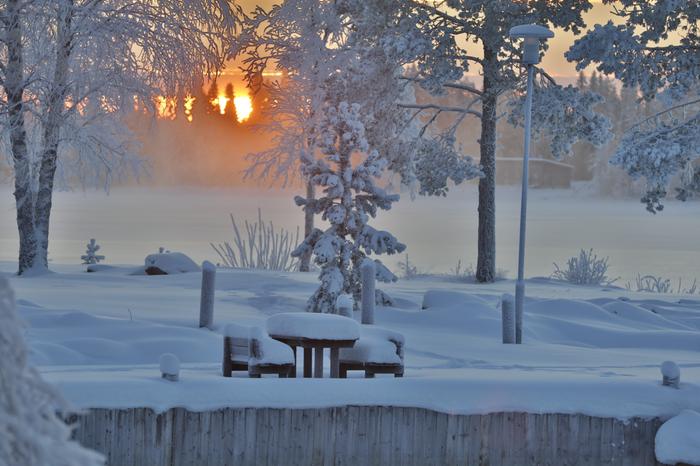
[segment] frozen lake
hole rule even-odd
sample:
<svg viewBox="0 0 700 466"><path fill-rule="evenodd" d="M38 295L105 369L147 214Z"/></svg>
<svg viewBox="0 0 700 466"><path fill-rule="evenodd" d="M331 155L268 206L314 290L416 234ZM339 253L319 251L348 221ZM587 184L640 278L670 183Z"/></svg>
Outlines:
<svg viewBox="0 0 700 466"><path fill-rule="evenodd" d="M100 191L56 193L52 218L50 260L56 263L78 263L89 238L96 237L109 263L142 263L145 256L161 246L189 254L197 261L218 259L208 243L230 240L232 235L228 214L232 212L237 219L254 219L260 206L264 217L279 226L294 227L302 223L302 211L292 203L292 191L241 189L137 188L116 188L108 195ZM610 257L611 275L624 278L618 284L623 285L638 273L662 275L673 280L700 278L700 203L669 202L662 214L650 215L637 200L614 200L585 197L571 191L549 190L532 190L530 195L527 244L526 276L551 275L554 261L561 265L581 248L593 248L600 255ZM476 264L477 198L475 186L469 186L451 192L448 198L418 198L412 202L406 194L391 212L381 214L374 226L389 230L407 244L410 260L424 272L448 272L460 258L463 264ZM499 186L497 206L497 263L512 278L516 273L519 202L519 189ZM17 241L14 204L11 189L6 185L0 188L0 261L16 261ZM397 257L384 261L395 268Z"/></svg>

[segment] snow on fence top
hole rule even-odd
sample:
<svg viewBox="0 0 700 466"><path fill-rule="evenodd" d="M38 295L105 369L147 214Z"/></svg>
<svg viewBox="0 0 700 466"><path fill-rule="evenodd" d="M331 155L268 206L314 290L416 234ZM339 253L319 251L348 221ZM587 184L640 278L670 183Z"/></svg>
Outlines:
<svg viewBox="0 0 700 466"><path fill-rule="evenodd" d="M336 340L357 340L360 336L360 325L352 319L338 315L302 312L294 313L282 313L271 316L267 321L267 330L270 335L294 337L313 339Z"/></svg>

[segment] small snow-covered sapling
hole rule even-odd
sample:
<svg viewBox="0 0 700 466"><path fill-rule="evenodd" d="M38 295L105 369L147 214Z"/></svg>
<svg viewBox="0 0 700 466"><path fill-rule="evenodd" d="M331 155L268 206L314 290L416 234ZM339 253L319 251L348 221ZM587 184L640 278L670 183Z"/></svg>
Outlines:
<svg viewBox="0 0 700 466"><path fill-rule="evenodd" d="M375 282L376 274L374 261L368 258L365 258L360 266L361 280L361 324L374 324L374 314L376 301Z"/></svg>
<svg viewBox="0 0 700 466"><path fill-rule="evenodd" d="M86 251L85 255L80 256L83 263L89 265L96 264L105 259L105 256L96 254L101 248L96 242L96 241L93 237L86 246Z"/></svg>
<svg viewBox="0 0 700 466"><path fill-rule="evenodd" d="M515 318L515 301L513 296L509 294L503 294L501 300L502 322L502 342L505 344L513 344L516 342L515 335L516 337Z"/></svg>
<svg viewBox="0 0 700 466"><path fill-rule="evenodd" d="M214 299L215 297L215 286L216 266L207 260L202 263L202 280L201 291L200 310L199 327L201 328L206 327L211 329L213 325Z"/></svg>
<svg viewBox="0 0 700 466"><path fill-rule="evenodd" d="M161 355L159 360L160 370L163 378L170 381L179 381L180 362L178 358L174 354L170 353L165 353Z"/></svg>
<svg viewBox="0 0 700 466"><path fill-rule="evenodd" d="M351 318L353 317L354 306L354 302L353 297L349 294L340 294L336 300L336 314Z"/></svg>
<svg viewBox="0 0 700 466"><path fill-rule="evenodd" d="M680 369L676 363L672 361L664 361L661 366L662 380L662 384L665 386L669 386L675 388L679 388L680 380Z"/></svg>

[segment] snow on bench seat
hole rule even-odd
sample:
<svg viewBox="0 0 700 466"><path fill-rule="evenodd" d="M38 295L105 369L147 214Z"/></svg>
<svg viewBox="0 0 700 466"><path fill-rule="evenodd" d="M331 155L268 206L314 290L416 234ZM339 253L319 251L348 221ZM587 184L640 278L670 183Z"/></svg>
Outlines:
<svg viewBox="0 0 700 466"><path fill-rule="evenodd" d="M360 326L355 320L342 316L330 314L299 312L292 313L282 313L271 316L267 321L267 330L269 335L319 340L357 340L360 336Z"/></svg>
<svg viewBox="0 0 700 466"><path fill-rule="evenodd" d="M250 337L252 341L256 342L258 346L254 347L250 356L249 365L261 366L266 365L275 365L294 364L294 356L291 348L287 345L271 338L259 327L253 327L250 331Z"/></svg>
<svg viewBox="0 0 700 466"><path fill-rule="evenodd" d="M403 364L399 352L404 344L404 337L400 333L379 327L363 325L361 328L361 334L359 339L352 348L342 348L340 351L340 360L344 362L351 362L377 364Z"/></svg>

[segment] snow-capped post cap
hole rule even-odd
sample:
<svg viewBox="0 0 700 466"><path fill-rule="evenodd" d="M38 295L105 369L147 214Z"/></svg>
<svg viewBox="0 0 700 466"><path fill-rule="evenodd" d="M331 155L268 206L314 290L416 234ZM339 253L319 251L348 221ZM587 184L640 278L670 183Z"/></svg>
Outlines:
<svg viewBox="0 0 700 466"><path fill-rule="evenodd" d="M516 39L520 38L524 39L524 44L522 62L527 65L534 65L540 62L539 51L540 41L554 37L554 33L546 27L535 24L523 24L511 28L509 32L509 37Z"/></svg>
<svg viewBox="0 0 700 466"><path fill-rule="evenodd" d="M354 300L351 294L340 294L336 300L336 314L351 318L353 317L354 305Z"/></svg>
<svg viewBox="0 0 700 466"><path fill-rule="evenodd" d="M661 371L663 379L661 383L665 386L669 386L675 388L679 388L680 380L680 369L676 363L672 361L664 361L661 365Z"/></svg>
<svg viewBox="0 0 700 466"><path fill-rule="evenodd" d="M170 381L178 381L179 379L180 363L178 357L171 353L165 353L161 355L159 360L160 370L163 378Z"/></svg>

